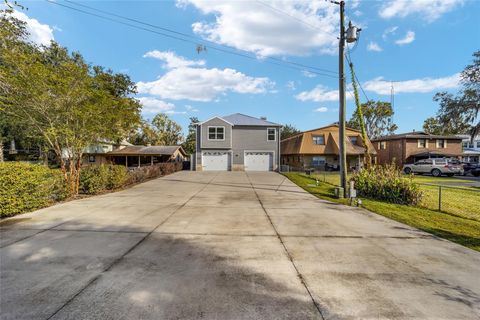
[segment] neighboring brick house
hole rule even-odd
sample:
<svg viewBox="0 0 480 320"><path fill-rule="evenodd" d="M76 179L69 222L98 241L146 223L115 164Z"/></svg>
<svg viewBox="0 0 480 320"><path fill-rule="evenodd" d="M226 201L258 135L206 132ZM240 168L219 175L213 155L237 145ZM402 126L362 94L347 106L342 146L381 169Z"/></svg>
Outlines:
<svg viewBox="0 0 480 320"><path fill-rule="evenodd" d="M377 152L377 164L388 164L394 162L398 167L408 163L413 163L419 160L429 158L461 157L462 153L462 137L443 135L431 135L421 131L417 132L412 132L381 137L371 140Z"/></svg>
<svg viewBox="0 0 480 320"><path fill-rule="evenodd" d="M281 141L281 164L296 168L313 168L321 170L336 170L339 166L338 153L339 155L339 129L337 124L333 124L328 126L306 131ZM365 151L363 145L360 131L352 129L346 128L346 141L347 163L348 169L358 168L362 164ZM372 144L368 142L371 155L374 157L376 153Z"/></svg>

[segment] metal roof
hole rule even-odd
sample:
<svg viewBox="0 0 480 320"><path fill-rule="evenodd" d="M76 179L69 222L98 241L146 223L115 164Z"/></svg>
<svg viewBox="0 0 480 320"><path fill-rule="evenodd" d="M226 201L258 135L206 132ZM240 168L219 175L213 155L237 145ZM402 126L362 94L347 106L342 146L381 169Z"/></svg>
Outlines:
<svg viewBox="0 0 480 320"><path fill-rule="evenodd" d="M128 147L107 152L108 155L172 155L179 149L184 154L185 154L184 150L179 146L126 146Z"/></svg>
<svg viewBox="0 0 480 320"><path fill-rule="evenodd" d="M223 119L228 122L234 124L232 125L249 126L282 126L282 125L265 120L246 115L240 113L237 113L226 116L220 118Z"/></svg>

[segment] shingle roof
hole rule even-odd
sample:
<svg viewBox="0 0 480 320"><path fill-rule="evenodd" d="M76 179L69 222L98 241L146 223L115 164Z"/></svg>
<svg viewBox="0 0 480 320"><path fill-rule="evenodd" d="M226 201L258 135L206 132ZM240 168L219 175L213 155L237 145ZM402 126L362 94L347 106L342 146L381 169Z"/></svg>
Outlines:
<svg viewBox="0 0 480 320"><path fill-rule="evenodd" d="M372 142L388 140L393 140L406 138L423 139L451 139L460 140L463 138L453 135L433 135L420 131L413 131L415 132L411 132L400 134L395 134L386 136L382 136L377 138L371 139Z"/></svg>
<svg viewBox="0 0 480 320"><path fill-rule="evenodd" d="M246 115L238 113L237 113L222 117L221 118L223 119L233 124L233 125L248 126L282 126L279 124L275 123L261 119Z"/></svg>
<svg viewBox="0 0 480 320"><path fill-rule="evenodd" d="M180 148L182 153L185 154L181 146L128 146L121 149L114 150L107 153L107 154L112 155L172 155Z"/></svg>

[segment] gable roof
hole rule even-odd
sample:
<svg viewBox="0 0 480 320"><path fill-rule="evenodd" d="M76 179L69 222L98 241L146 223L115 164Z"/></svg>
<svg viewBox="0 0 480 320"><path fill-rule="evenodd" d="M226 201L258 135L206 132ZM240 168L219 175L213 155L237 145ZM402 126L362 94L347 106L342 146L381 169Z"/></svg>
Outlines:
<svg viewBox="0 0 480 320"><path fill-rule="evenodd" d="M173 155L176 151L180 149L180 151L183 155L187 155L181 146L126 146L128 147L107 152L108 155L169 155Z"/></svg>
<svg viewBox="0 0 480 320"><path fill-rule="evenodd" d="M234 124L232 125L247 126L282 126L282 125L265 120L246 115L239 113L235 113L221 118L228 122Z"/></svg>
<svg viewBox="0 0 480 320"><path fill-rule="evenodd" d="M214 116L214 117L208 119L204 121L196 123L194 124L197 126L201 125L214 119L219 119L233 126L234 124L228 121L223 118L218 116Z"/></svg>

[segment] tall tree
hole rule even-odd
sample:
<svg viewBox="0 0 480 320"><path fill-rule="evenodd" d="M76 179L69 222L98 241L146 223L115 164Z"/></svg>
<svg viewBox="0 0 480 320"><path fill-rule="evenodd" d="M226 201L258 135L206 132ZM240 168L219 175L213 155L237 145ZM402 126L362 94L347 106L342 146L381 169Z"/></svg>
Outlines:
<svg viewBox="0 0 480 320"><path fill-rule="evenodd" d="M440 108L436 117L441 127L454 131L448 133L469 133L473 139L474 136L480 134L480 119L479 115L480 111L480 50L473 53L473 63L465 67L460 76L462 88L456 95L445 92L440 92L435 95L433 99L440 104Z"/></svg>
<svg viewBox="0 0 480 320"><path fill-rule="evenodd" d="M379 137L384 135L393 134L397 130L398 126L393 123L393 118L394 112L390 103L381 101L371 101L361 104L361 109L365 123L365 127L367 134L370 139ZM359 113L357 109L353 114L351 119L347 122L347 126L354 129L361 130L361 125L359 120L361 115Z"/></svg>
<svg viewBox="0 0 480 320"><path fill-rule="evenodd" d="M153 118L151 122L151 126L154 131L154 141L156 145L176 145L180 143L183 138L181 126L177 123L169 118L165 113L159 113Z"/></svg>
<svg viewBox="0 0 480 320"><path fill-rule="evenodd" d="M294 125L289 124L285 124L281 129L280 135L280 139L283 140L293 136L301 132L301 131L297 129Z"/></svg>
<svg viewBox="0 0 480 320"><path fill-rule="evenodd" d="M192 154L195 152L196 140L196 124L200 122L199 121L197 117L190 117L190 123L188 129L188 134L183 144L182 145L183 148L187 154Z"/></svg>
<svg viewBox="0 0 480 320"><path fill-rule="evenodd" d="M3 112L29 128L32 133L43 137L50 148L55 152L68 188L70 195L77 195L83 154L87 146L101 139L117 140L135 127L139 122L140 104L130 96L136 92L135 85L128 76L113 73L98 67L92 67L84 61L83 57L77 53L70 54L68 50L53 43L49 46L38 47L24 41L25 26L7 15L3 15L1 23L2 33L6 33L8 37L7 41L2 41L0 48L0 107Z"/></svg>

